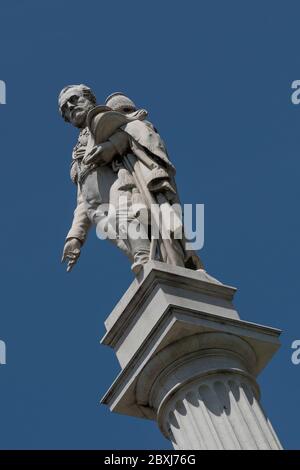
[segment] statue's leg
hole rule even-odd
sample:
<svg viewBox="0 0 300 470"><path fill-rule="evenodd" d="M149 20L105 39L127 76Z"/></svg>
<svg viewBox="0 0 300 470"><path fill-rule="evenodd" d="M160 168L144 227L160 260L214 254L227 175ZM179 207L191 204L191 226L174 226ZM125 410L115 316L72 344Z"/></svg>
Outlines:
<svg viewBox="0 0 300 470"><path fill-rule="evenodd" d="M195 252L190 250L186 250L186 244L185 231L183 226L182 228L181 239L176 239L171 236L170 239L163 240L162 247L161 251L165 250L165 262L175 265L180 266L195 270L199 269L203 269L203 265L199 257ZM156 195L158 202L161 204L169 203L171 206L175 204L181 206L179 198L177 193L175 194L169 192L166 194L160 193Z"/></svg>
<svg viewBox="0 0 300 470"><path fill-rule="evenodd" d="M119 199L119 203L117 209L117 232L118 236L126 246L133 259L133 263L131 267L132 271L136 274L141 270L142 266L149 261L150 249L150 241L148 237L148 226L144 225L138 218L132 209L132 191L126 191L126 198Z"/></svg>
<svg viewBox="0 0 300 470"><path fill-rule="evenodd" d="M108 221L111 234L112 234L111 241L121 249L129 257L132 262L132 269L136 274L141 268L141 267L149 261L150 243L148 236L148 227L141 224L133 207L133 191L137 191L129 174L124 174L126 170L120 170L115 181L111 186L109 190L109 206Z"/></svg>

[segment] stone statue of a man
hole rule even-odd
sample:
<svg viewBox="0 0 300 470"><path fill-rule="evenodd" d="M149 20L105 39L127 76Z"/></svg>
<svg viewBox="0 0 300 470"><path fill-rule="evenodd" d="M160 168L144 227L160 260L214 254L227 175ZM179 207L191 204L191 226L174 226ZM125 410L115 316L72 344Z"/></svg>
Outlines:
<svg viewBox="0 0 300 470"><path fill-rule="evenodd" d="M77 187L77 202L72 225L66 237L62 261L68 261L67 270L70 271L78 259L89 229L93 225L106 227L109 239L119 247L131 260L133 273L138 273L144 264L152 258L168 263L193 269L203 268L200 260L194 252L185 250L184 234L181 240L171 236L167 238L160 235L155 239L153 235L155 231L150 218L145 217L145 211L135 209L143 206L148 213L154 206L159 208L168 205L171 209L173 204L180 204L174 178L175 170L169 159L164 143L153 125L145 119L148 113L144 110L138 110L132 100L121 93L114 93L107 98L104 106L97 106L95 95L86 85L71 85L64 88L59 95L59 110L65 121L80 129L78 140L73 152L71 166L71 179ZM124 232L124 223L133 225L138 230ZM115 224L110 224L113 212ZM136 237L138 231L142 236Z"/></svg>

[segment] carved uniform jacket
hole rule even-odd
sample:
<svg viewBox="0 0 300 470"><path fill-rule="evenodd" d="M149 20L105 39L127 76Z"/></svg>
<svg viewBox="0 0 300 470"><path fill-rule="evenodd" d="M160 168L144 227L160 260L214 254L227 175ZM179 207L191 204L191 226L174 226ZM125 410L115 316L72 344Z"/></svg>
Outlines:
<svg viewBox="0 0 300 470"><path fill-rule="evenodd" d="M71 179L77 186L77 203L71 228L68 233L66 238L78 238L83 244L93 221L95 211L99 211L102 204L112 203L118 205L117 198L122 191L130 190L134 188L133 178L123 166L121 156L128 153L139 159L149 158L154 164L151 170L144 165L140 165L144 178L147 183L149 190L158 190L161 184L167 181L170 189L169 193L174 196L176 192L176 187L174 179L175 169L168 157L164 143L152 124L148 121L133 121L121 130L115 132L109 139L115 147L119 157L115 158L111 164L100 166L87 167L82 164L89 136L89 129L85 128L80 132L78 141L73 151L71 169Z"/></svg>

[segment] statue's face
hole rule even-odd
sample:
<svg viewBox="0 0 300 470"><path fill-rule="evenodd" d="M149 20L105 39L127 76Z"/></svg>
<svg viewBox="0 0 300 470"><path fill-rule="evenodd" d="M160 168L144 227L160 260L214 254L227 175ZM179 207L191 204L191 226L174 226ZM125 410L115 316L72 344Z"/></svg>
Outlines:
<svg viewBox="0 0 300 470"><path fill-rule="evenodd" d="M95 105L86 97L81 94L75 92L71 93L69 92L65 99L62 97L63 104L61 106L61 112L64 119L68 121L74 126L78 128L84 128L85 126L87 115L90 109L92 109Z"/></svg>

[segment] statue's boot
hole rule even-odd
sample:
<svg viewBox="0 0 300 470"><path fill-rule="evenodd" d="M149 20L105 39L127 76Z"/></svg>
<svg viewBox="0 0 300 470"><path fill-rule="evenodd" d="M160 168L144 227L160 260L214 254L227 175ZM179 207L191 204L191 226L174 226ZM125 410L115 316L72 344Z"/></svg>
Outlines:
<svg viewBox="0 0 300 470"><path fill-rule="evenodd" d="M146 249L141 247L139 250L134 253L134 262L131 267L131 270L136 274L138 274L142 268L149 260L149 256L150 252L149 248Z"/></svg>
<svg viewBox="0 0 300 470"><path fill-rule="evenodd" d="M136 274L140 271L143 266L149 261L150 251L150 241L148 237L148 230L137 218L129 216L118 224L118 234L122 241L126 246L127 250L130 255L130 258L133 259L133 263L130 269Z"/></svg>
<svg viewBox="0 0 300 470"><path fill-rule="evenodd" d="M143 266L149 261L150 253L150 243L149 239L144 237L145 238L140 238L134 239L130 237L127 241L131 252L133 257L133 263L131 269L136 275L140 271Z"/></svg>

